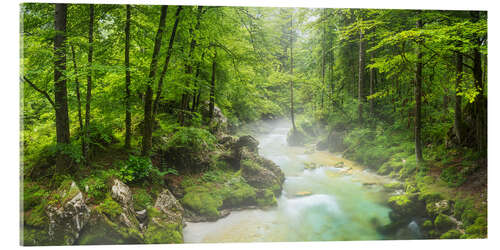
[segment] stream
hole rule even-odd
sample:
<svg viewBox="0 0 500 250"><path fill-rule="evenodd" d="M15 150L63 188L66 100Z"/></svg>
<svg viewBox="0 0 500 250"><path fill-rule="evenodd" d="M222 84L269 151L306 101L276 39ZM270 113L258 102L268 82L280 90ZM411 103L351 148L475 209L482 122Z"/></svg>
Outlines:
<svg viewBox="0 0 500 250"><path fill-rule="evenodd" d="M259 142L259 154L273 161L280 166L286 177L283 187L282 195L278 198L278 206L267 209L249 209L238 211L234 211L228 216L213 222L187 223L183 233L185 243L242 242L326 241L353 240L377 240L386 238L377 232L376 225L383 225L390 222L389 215L390 209L384 203L390 195L383 190L382 185L394 181L387 177L378 175L371 171L343 158L339 155L323 151L309 150L313 147L287 147L286 137L290 127L289 121L283 120L273 123L269 133L255 135ZM322 167L306 170L305 165L312 163Z"/></svg>

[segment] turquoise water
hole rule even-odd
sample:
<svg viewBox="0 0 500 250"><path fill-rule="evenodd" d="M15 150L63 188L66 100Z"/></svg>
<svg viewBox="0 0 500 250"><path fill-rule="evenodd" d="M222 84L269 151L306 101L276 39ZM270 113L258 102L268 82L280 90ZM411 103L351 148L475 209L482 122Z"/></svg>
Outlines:
<svg viewBox="0 0 500 250"><path fill-rule="evenodd" d="M278 206L268 209L250 209L232 212L230 215L215 222L188 223L184 230L184 242L244 242L281 241L327 241L350 240L370 240L385 239L376 231L375 226L389 223L388 216L390 209L383 204L389 195L381 190L381 185L393 181L386 177L379 176L337 155L326 152L311 151L309 147L288 147L286 141L286 135L290 127L288 121L280 121L272 124L271 132L257 136L260 143L259 148L259 153L279 165L285 174L286 178L282 195L278 199ZM313 162L322 167L311 170L304 169L305 163ZM339 166L339 162L343 162L342 167L334 167Z"/></svg>

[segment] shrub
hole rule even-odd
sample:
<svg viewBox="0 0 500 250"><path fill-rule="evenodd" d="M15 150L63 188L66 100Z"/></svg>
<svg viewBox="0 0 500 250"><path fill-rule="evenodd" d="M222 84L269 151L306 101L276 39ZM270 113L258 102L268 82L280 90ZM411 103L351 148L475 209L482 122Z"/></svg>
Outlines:
<svg viewBox="0 0 500 250"><path fill-rule="evenodd" d="M436 218L434 222L434 224L437 230L438 230L441 232L445 232L449 230L455 225L453 221L447 216L443 214L439 214Z"/></svg>
<svg viewBox="0 0 500 250"><path fill-rule="evenodd" d="M465 171L459 170L459 168L455 166L453 166L447 168L443 170L440 176L440 178L448 184L448 186L453 187L457 187L462 185L466 180L466 175Z"/></svg>
<svg viewBox="0 0 500 250"><path fill-rule="evenodd" d="M144 189L137 189L133 191L134 210L141 210L146 209L153 205L153 199L149 193Z"/></svg>
<svg viewBox="0 0 500 250"><path fill-rule="evenodd" d="M442 235L441 236L440 238L443 239L459 239L461 237L462 233L455 229L453 229L448 231Z"/></svg>
<svg viewBox="0 0 500 250"><path fill-rule="evenodd" d="M120 163L120 171L119 175L120 179L126 183L137 182L142 180L148 176L152 172L153 166L149 157L143 157L130 155L128 160Z"/></svg>
<svg viewBox="0 0 500 250"><path fill-rule="evenodd" d="M104 179L100 176L96 175L95 176L91 176L83 180L82 183L86 192L88 197L95 200L95 201L99 201L103 199L105 197L106 189L106 183Z"/></svg>

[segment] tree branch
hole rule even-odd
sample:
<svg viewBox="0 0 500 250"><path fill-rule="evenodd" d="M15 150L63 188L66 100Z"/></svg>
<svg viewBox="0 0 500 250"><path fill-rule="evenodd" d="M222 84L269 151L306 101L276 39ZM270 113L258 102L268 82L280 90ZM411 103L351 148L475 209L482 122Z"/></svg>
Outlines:
<svg viewBox="0 0 500 250"><path fill-rule="evenodd" d="M21 79L21 81L25 81L26 82L34 89L38 92L45 96L46 98L55 110L55 104L52 99L51 99L49 94L45 91L39 88L35 85L25 76L24 75Z"/></svg>

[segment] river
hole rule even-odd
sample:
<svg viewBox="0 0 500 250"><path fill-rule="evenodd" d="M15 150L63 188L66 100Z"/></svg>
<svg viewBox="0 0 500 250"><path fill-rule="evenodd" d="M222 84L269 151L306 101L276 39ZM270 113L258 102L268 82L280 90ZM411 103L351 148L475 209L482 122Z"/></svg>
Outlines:
<svg viewBox="0 0 500 250"><path fill-rule="evenodd" d="M234 211L228 216L213 222L188 223L184 230L184 242L189 243L202 242L206 243L219 242L273 242L298 241L375 240L386 238L377 232L376 225L381 225L389 223L389 214L390 210L385 204L389 194L383 191L382 184L392 182L390 178L378 175L367 169L341 157L340 155L322 151L307 150L312 147L288 147L286 141L286 136L290 128L289 122L282 120L273 123L269 132L255 136L259 141L259 154L273 161L281 167L286 177L282 194L278 199L278 206L267 209L250 209L239 211ZM305 165L312 163L322 167L306 170Z"/></svg>

